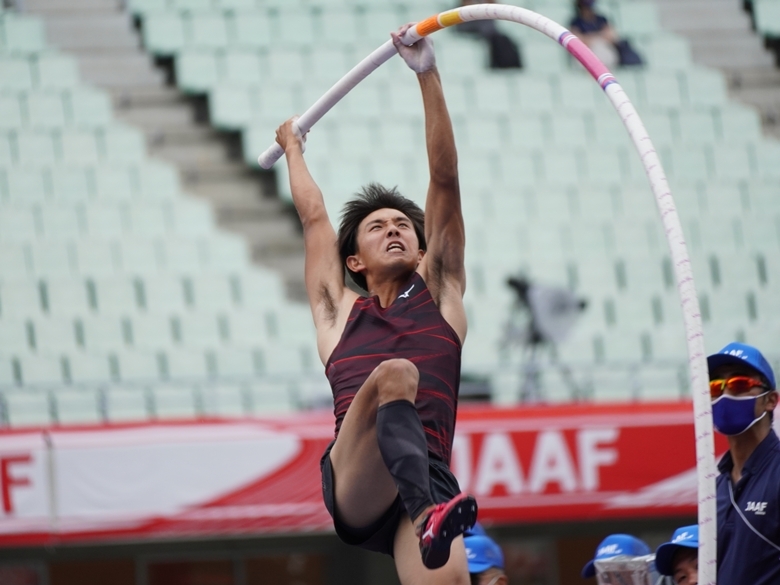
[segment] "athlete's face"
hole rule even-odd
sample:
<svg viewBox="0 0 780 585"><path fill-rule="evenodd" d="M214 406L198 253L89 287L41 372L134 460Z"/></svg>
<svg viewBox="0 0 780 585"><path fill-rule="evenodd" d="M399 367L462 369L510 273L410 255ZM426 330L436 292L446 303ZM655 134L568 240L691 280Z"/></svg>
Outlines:
<svg viewBox="0 0 780 585"><path fill-rule="evenodd" d="M357 238L357 250L355 254L347 258L347 266L354 272L369 273L373 271L398 270L415 270L425 253L419 248L419 242L412 221L403 213L394 209L384 208L371 213L359 224Z"/></svg>

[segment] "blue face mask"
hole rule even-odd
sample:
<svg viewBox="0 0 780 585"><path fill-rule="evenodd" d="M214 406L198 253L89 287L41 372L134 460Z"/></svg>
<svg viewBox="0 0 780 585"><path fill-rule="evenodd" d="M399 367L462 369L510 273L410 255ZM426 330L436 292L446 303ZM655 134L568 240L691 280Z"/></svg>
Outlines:
<svg viewBox="0 0 780 585"><path fill-rule="evenodd" d="M757 396L731 396L724 394L712 403L713 424L717 431L724 435L731 436L742 434L754 425L766 415L766 410L760 417L755 417L755 407L757 399L769 393L765 392Z"/></svg>

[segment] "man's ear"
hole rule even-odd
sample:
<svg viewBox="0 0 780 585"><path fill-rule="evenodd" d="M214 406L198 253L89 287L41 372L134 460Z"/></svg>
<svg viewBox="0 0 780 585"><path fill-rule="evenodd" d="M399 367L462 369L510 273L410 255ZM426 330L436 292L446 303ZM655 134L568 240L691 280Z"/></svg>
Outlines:
<svg viewBox="0 0 780 585"><path fill-rule="evenodd" d="M346 258L346 265L349 270L355 273L359 273L366 268L359 256L357 255L351 255Z"/></svg>
<svg viewBox="0 0 780 585"><path fill-rule="evenodd" d="M775 410L777 406L779 397L777 391L772 391L766 395L765 400L765 410L770 412Z"/></svg>

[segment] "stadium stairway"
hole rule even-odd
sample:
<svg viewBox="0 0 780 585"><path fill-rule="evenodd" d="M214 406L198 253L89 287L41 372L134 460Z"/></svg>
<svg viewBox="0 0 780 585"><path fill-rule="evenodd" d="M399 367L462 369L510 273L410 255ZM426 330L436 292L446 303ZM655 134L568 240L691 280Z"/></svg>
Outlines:
<svg viewBox="0 0 780 585"><path fill-rule="evenodd" d="M146 136L149 155L168 161L179 169L184 189L189 193L204 198L212 204L219 225L249 240L253 261L281 272L286 282L288 296L303 301L303 248L297 220L289 211L289 207L272 196L273 184L241 161L240 150L231 136L213 129L208 123L205 104L200 100L186 96L167 83L165 73L141 47L139 36L129 15L118 0L24 0L23 10L43 18L49 43L77 57L83 80L111 92L117 119L139 128Z"/></svg>
<svg viewBox="0 0 780 585"><path fill-rule="evenodd" d="M762 39L752 28L749 14L743 10L743 0L655 0L658 5L661 22L664 27L687 38L690 42L693 59L696 63L720 69L728 78L730 97L757 109L761 115L764 132L768 135L780 138L780 70L775 66L772 54L764 48Z"/></svg>

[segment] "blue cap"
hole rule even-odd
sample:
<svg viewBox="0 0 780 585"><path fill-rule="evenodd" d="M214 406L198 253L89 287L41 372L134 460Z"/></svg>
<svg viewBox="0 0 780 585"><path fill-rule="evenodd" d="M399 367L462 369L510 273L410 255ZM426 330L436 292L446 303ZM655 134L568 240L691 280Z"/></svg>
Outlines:
<svg viewBox="0 0 780 585"><path fill-rule="evenodd" d="M679 527L674 533L670 542L661 545L657 548L655 561L658 572L663 575L672 576L674 567L672 563L675 553L682 547L687 548L698 549L699 543L699 529L698 525Z"/></svg>
<svg viewBox="0 0 780 585"><path fill-rule="evenodd" d="M648 545L641 540L633 536L624 534L615 534L607 537L601 542L597 548L595 557L584 566L581 573L583 578L589 578L595 576L596 572L595 567L595 561L610 559L617 556L628 556L632 557L649 555L651 551Z"/></svg>
<svg viewBox="0 0 780 585"><path fill-rule="evenodd" d="M504 560L502 551L498 544L489 537L485 535L476 535L465 536L464 542L467 558L469 573L475 574L480 573L492 567L504 570Z"/></svg>
<svg viewBox="0 0 780 585"><path fill-rule="evenodd" d="M774 373L770 365L758 349L752 346L742 343L734 342L729 344L715 354L708 356L707 360L710 373L714 369L723 365L748 365L764 376L768 380L772 390L776 390L776 385Z"/></svg>
<svg viewBox="0 0 780 585"><path fill-rule="evenodd" d="M473 526L464 531L464 537L479 535L480 536L487 536L486 532L482 525L478 521Z"/></svg>

